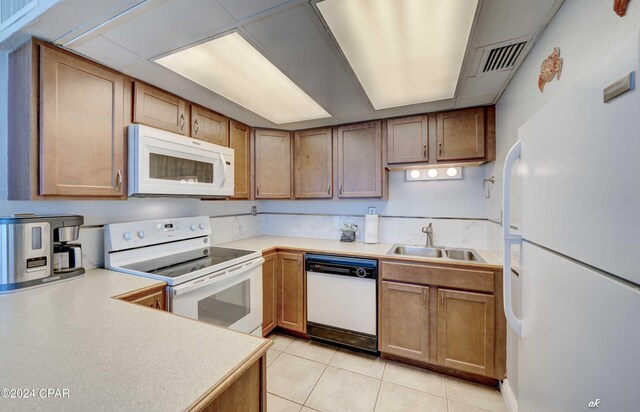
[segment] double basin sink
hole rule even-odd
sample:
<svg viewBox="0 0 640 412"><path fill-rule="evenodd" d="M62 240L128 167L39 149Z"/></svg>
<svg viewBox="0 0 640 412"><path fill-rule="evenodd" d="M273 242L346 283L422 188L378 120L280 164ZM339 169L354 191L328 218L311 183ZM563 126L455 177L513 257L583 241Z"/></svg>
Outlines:
<svg viewBox="0 0 640 412"><path fill-rule="evenodd" d="M394 245L388 255L398 255L420 257L438 259L460 261L467 261L483 263L485 262L478 254L475 250L471 249L446 248L436 247L429 247L413 245Z"/></svg>

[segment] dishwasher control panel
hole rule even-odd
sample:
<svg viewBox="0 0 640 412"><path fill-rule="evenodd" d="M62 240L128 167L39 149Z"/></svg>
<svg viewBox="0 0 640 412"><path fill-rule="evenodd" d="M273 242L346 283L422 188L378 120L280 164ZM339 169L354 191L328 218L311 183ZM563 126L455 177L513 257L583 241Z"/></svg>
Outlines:
<svg viewBox="0 0 640 412"><path fill-rule="evenodd" d="M373 259L364 259L329 255L307 254L305 260L305 268L307 272L322 273L369 279L377 279L378 271L378 261Z"/></svg>

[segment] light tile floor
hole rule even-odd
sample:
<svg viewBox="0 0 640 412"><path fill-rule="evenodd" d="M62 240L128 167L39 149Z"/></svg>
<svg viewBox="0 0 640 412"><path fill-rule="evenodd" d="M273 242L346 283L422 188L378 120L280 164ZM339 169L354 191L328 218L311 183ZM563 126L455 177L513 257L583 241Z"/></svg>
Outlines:
<svg viewBox="0 0 640 412"><path fill-rule="evenodd" d="M268 412L341 412L371 412L412 411L437 412L505 412L506 408L499 390L442 375L434 372L315 342L298 339L278 334L268 336L274 343L267 353L267 400Z"/></svg>

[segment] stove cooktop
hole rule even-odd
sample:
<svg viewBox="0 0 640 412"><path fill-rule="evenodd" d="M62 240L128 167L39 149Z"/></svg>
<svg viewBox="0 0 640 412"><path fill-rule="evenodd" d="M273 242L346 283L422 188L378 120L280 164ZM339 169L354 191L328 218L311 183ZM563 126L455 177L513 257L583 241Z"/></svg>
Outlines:
<svg viewBox="0 0 640 412"><path fill-rule="evenodd" d="M125 269L152 274L169 278L176 278L194 272L219 265L232 260L252 254L257 252L245 250L214 247L207 247L194 250L138 262L128 265L121 266Z"/></svg>

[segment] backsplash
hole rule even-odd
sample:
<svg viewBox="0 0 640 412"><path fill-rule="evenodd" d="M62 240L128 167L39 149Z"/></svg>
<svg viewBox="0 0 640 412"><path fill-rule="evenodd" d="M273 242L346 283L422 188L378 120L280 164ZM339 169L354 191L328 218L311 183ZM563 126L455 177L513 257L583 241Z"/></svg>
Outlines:
<svg viewBox="0 0 640 412"><path fill-rule="evenodd" d="M381 217L379 223L379 243L398 243L421 244L425 242L425 234L421 233L421 228L431 223L433 224L433 239L435 245L458 247L467 247L481 249L488 249L487 238L487 221L482 219L453 219L394 217ZM341 233L339 228L342 223L355 223L361 229L357 235L357 240L362 242L364 231L364 216L307 215L301 214L268 214L263 214L263 234L278 236L311 237L330 239L339 239Z"/></svg>
<svg viewBox="0 0 640 412"><path fill-rule="evenodd" d="M277 214L265 213L255 216L245 214L235 216L211 217L213 243L216 244L261 235L324 238L323 239L339 239L341 233L339 228L342 223L356 223L360 229L356 241L363 241L364 216L342 216L303 214ZM499 225L483 219L455 219L398 217L381 217L379 223L379 243L395 243L424 244L425 236L420 229L432 222L434 244L439 246L466 247L480 249L501 250L501 230ZM100 227L83 227L80 231L80 240L83 250L83 264L86 269L104 266L104 229Z"/></svg>

